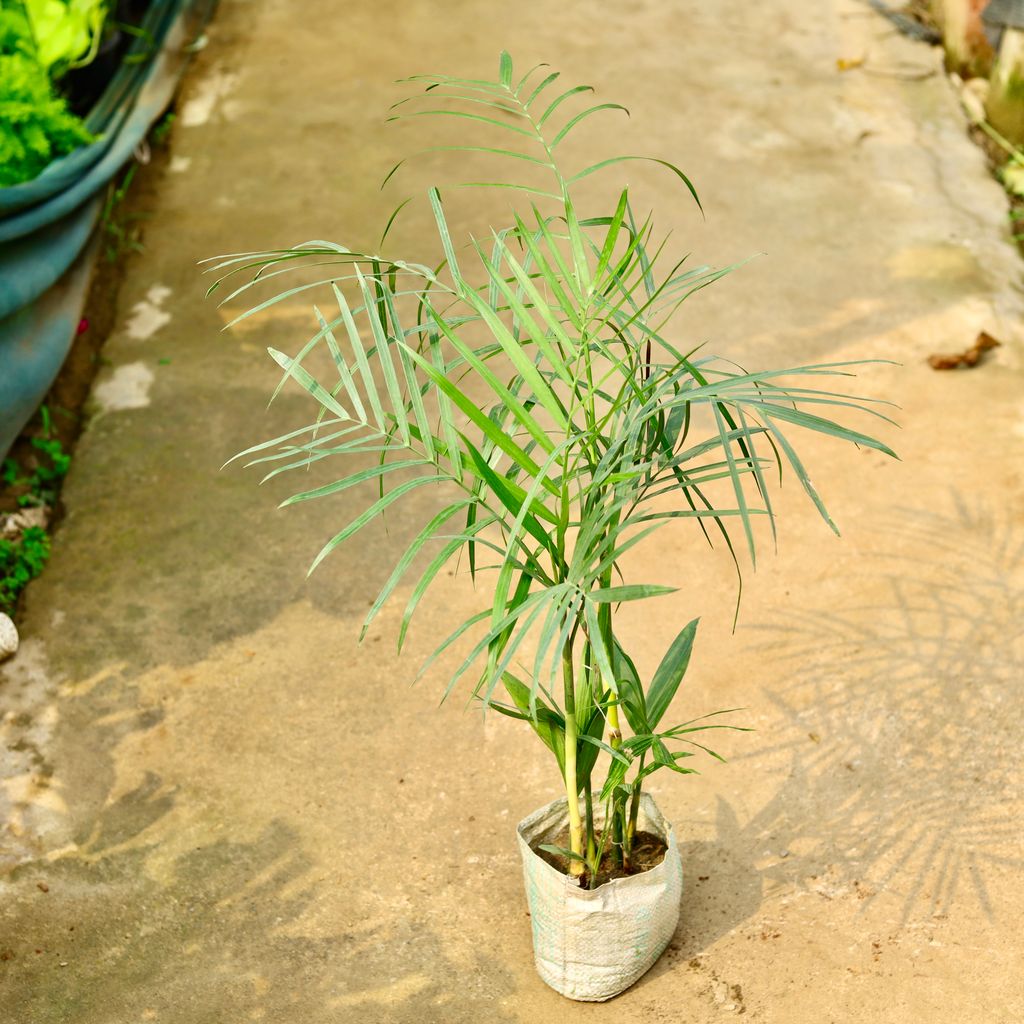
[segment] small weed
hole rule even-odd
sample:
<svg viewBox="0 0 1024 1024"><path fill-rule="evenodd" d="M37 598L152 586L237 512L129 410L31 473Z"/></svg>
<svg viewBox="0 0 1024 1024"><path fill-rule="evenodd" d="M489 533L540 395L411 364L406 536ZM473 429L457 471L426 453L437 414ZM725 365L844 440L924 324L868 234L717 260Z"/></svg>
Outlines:
<svg viewBox="0 0 1024 1024"><path fill-rule="evenodd" d="M0 610L10 615L15 607L19 594L29 581L40 574L48 559L50 552L50 538L42 527L28 527L17 540L0 539Z"/></svg>
<svg viewBox="0 0 1024 1024"><path fill-rule="evenodd" d="M113 181L109 187L101 216L101 225L105 240L104 253L108 262L114 263L130 252L141 252L144 248L140 240L139 221L146 219L148 213L126 213L125 204L139 166L134 160L124 171L120 178ZM148 155L148 146L161 147L167 145L175 117L174 111L168 111L152 128L142 147ZM145 164L150 160L147 154L138 158Z"/></svg>
<svg viewBox="0 0 1024 1024"><path fill-rule="evenodd" d="M119 179L109 187L101 217L101 223L105 241L104 251L107 262L114 263L129 252L141 252L143 247L139 239L139 233L135 223L143 217L138 214L129 214L124 211L124 202L130 189L139 165L133 162Z"/></svg>
<svg viewBox="0 0 1024 1024"><path fill-rule="evenodd" d="M61 482L70 467L70 455L65 452L60 440L51 436L51 418L46 405L40 408L42 423L42 435L31 438L31 445L37 453L33 466L24 469L11 457L4 459L0 473L0 479L5 487L17 489L22 491L17 500L20 507L51 505L55 503Z"/></svg>
<svg viewBox="0 0 1024 1024"><path fill-rule="evenodd" d="M21 492L16 500L21 508L54 505L60 489L60 483L70 467L70 455L65 452L59 439L52 436L52 424L48 407L41 406L42 433L30 439L34 454L31 466L23 467L13 458L7 457L0 466L0 482L3 486ZM51 542L43 526L27 526L14 538L0 538L0 611L12 614L20 593L29 581L40 574L49 556Z"/></svg>
<svg viewBox="0 0 1024 1024"><path fill-rule="evenodd" d="M168 142L169 135L174 123L176 115L173 111L168 111L154 126L150 132L149 138L151 143L155 146L162 146Z"/></svg>

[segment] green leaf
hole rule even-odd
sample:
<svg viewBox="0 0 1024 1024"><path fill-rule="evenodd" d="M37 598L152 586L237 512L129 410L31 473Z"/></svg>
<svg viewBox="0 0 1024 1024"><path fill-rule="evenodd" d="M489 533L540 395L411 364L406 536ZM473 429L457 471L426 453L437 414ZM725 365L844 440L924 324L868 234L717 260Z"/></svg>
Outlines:
<svg viewBox="0 0 1024 1024"><path fill-rule="evenodd" d="M394 416L402 439L408 445L409 435L408 424L405 412L405 404L399 389L397 377L391 355L391 347L380 311L375 303L366 279L357 269L357 279L363 297L366 317L370 324L375 344L375 352L378 362L382 368L388 397L389 413ZM383 291L385 285L377 279L373 279ZM386 311L387 304L383 303Z"/></svg>
<svg viewBox="0 0 1024 1024"><path fill-rule="evenodd" d="M586 733L579 733L579 739L582 743L590 745L599 750L604 752L614 759L628 764L630 759L620 750L615 749L606 743L597 736Z"/></svg>
<svg viewBox="0 0 1024 1024"><path fill-rule="evenodd" d="M648 713L645 695L635 666L616 639L613 638L612 664L619 691L621 706L631 729L638 735L652 732L652 727L648 720Z"/></svg>
<svg viewBox="0 0 1024 1024"><path fill-rule="evenodd" d="M385 418L376 383L369 363L364 345L347 299L335 283L332 285L346 331L355 355L356 363L367 399L374 417L373 421L379 429L384 430Z"/></svg>
<svg viewBox="0 0 1024 1024"><path fill-rule="evenodd" d="M280 503L279 508L283 508L303 501L323 497L343 491L371 479L378 479L387 474L398 470L419 467L432 464L425 460L406 460L378 465L358 472L334 482L306 491L291 496Z"/></svg>
<svg viewBox="0 0 1024 1024"><path fill-rule="evenodd" d="M605 713L602 707L592 706L590 713L582 727L577 746L577 776L581 790L591 775L601 750L600 746L581 739L584 735L593 740L600 740L603 734L605 725ZM621 759L613 758L613 763L621 763ZM606 699L602 698L601 704L605 703Z"/></svg>
<svg viewBox="0 0 1024 1024"><path fill-rule="evenodd" d="M584 857L568 849L552 844L540 844L537 848L546 852L551 853L569 859L586 863Z"/></svg>
<svg viewBox="0 0 1024 1024"><path fill-rule="evenodd" d="M860 432L855 431L823 418L794 408L763 402L754 402L755 407L760 407L766 417L785 420L807 429L879 451L892 457L898 459L898 454L882 442Z"/></svg>
<svg viewBox="0 0 1024 1024"><path fill-rule="evenodd" d="M488 385L503 405L528 432L533 439L548 453L552 452L555 446L542 425L528 411L478 355L476 351L456 334L444 319L428 303L427 310L440 330L462 357Z"/></svg>
<svg viewBox="0 0 1024 1024"><path fill-rule="evenodd" d="M460 483L463 478L463 462L460 449L460 436L454 424L449 400L442 387L438 396L438 408L444 440L454 476ZM445 380L446 366L438 335L431 334L428 341L431 361L430 365L403 342L400 345L407 357L427 370L427 375L437 384L437 376Z"/></svg>
<svg viewBox="0 0 1024 1024"><path fill-rule="evenodd" d="M678 588L649 584L635 584L609 587L591 590L587 594L588 600L598 603L616 603L637 600L674 593Z"/></svg>
<svg viewBox="0 0 1024 1024"><path fill-rule="evenodd" d="M529 130L518 127L496 119L474 114L464 111L448 109L432 109L409 112L405 114L395 115L386 119L390 122L414 117L431 116L447 116L465 119L504 129L532 139L534 134Z"/></svg>
<svg viewBox="0 0 1024 1024"><path fill-rule="evenodd" d="M694 619L678 634L661 661L652 680L647 697L648 720L652 731L656 728L670 704L686 672L691 654L699 619Z"/></svg>
<svg viewBox="0 0 1024 1024"><path fill-rule="evenodd" d="M805 492L811 499L823 520L833 531L838 536L840 531L828 512L824 503L817 491L812 484L801 460L781 430L766 415L765 422L786 456Z"/></svg>
<svg viewBox="0 0 1024 1024"><path fill-rule="evenodd" d="M363 623L359 639L363 639L369 626L399 582L423 546L435 536L442 525L465 507L474 508L474 503L468 500L462 500L443 509L432 518L400 557L388 579L375 600Z"/></svg>
<svg viewBox="0 0 1024 1024"><path fill-rule="evenodd" d="M405 199L393 210L388 219L379 241L378 246L382 248L392 227L403 209L412 201L413 197L410 196ZM390 173L380 187L383 189L391 175ZM401 165L396 165L395 170Z"/></svg>
<svg viewBox="0 0 1024 1024"><path fill-rule="evenodd" d="M558 133L551 142L549 148L553 151L572 129L588 116L603 110L621 110L629 117L629 110L619 103L602 103L589 108L574 116Z"/></svg>
<svg viewBox="0 0 1024 1024"><path fill-rule="evenodd" d="M600 792L599 800L606 803L612 796L617 788L624 783L631 762L626 759L616 759L611 761L605 781Z"/></svg>
<svg viewBox="0 0 1024 1024"><path fill-rule="evenodd" d="M628 189L622 189L615 213L611 219L594 276L595 280L600 280L607 269L619 235L628 204Z"/></svg>
<svg viewBox="0 0 1024 1024"><path fill-rule="evenodd" d="M351 522L325 545L314 560L307 574L311 574L329 553L375 518L406 493L418 487L437 482L433 476L421 476L405 482L386 494L375 502Z"/></svg>
<svg viewBox="0 0 1024 1024"><path fill-rule="evenodd" d="M751 521L742 479L731 445L727 438L728 432L725 425L725 419L719 405L715 404L713 408L715 420L722 442L722 448L728 462L737 508L748 544L748 549L752 564L756 566L756 550Z"/></svg>
<svg viewBox="0 0 1024 1024"><path fill-rule="evenodd" d="M565 722L562 716L537 700L531 709L533 697L530 688L509 672L505 672L502 678L504 685L515 705L524 716L541 740L556 757L561 775L565 777Z"/></svg>
<svg viewBox="0 0 1024 1024"><path fill-rule="evenodd" d="M402 616L397 643L398 651L402 650L413 615L420 600L441 569L449 560L465 543L464 537L456 537L447 541L425 569L410 595ZM473 531L477 532L494 520L491 516L474 524ZM472 531L467 527L467 534L472 536Z"/></svg>
<svg viewBox="0 0 1024 1024"><path fill-rule="evenodd" d="M628 161L642 161L655 163L665 167L674 173L685 185L700 209L703 211L698 194L689 178L673 163L657 158L640 155L623 155L600 161L588 167L569 178L569 183L574 183L591 174L610 166Z"/></svg>
<svg viewBox="0 0 1024 1024"><path fill-rule="evenodd" d="M435 187L428 190L428 197L448 266L457 286L460 286L461 276L447 223L444 216L442 203L439 191Z"/></svg>
<svg viewBox="0 0 1024 1024"><path fill-rule="evenodd" d="M551 117L562 103L573 96L583 92L594 92L593 86L583 85L574 87L564 92L553 101L541 116L537 122L538 129L542 129L547 120Z"/></svg>
<svg viewBox="0 0 1024 1024"><path fill-rule="evenodd" d="M303 368L294 360L285 354L273 348L267 348L268 352L275 361L325 408L329 410L342 419L347 420L351 419L349 414L334 398L329 392L325 389Z"/></svg>
<svg viewBox="0 0 1024 1024"><path fill-rule="evenodd" d="M439 388L484 434L490 441L512 458L515 463L533 478L540 473L540 466L504 432L498 428L490 418L485 415L473 401L413 349L405 345L406 350L413 361L417 363ZM547 489L557 494L557 488L548 480Z"/></svg>
<svg viewBox="0 0 1024 1024"><path fill-rule="evenodd" d="M552 72L543 79L535 88L533 92L523 104L524 108L528 109L539 95L549 86L555 82L560 76L560 72Z"/></svg>

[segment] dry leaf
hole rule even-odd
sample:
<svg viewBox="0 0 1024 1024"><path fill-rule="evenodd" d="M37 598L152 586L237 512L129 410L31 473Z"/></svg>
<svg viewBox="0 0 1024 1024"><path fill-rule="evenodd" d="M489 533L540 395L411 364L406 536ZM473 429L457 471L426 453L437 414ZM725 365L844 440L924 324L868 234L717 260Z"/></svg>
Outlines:
<svg viewBox="0 0 1024 1024"><path fill-rule="evenodd" d="M961 366L972 367L978 364L984 351L999 346L1000 342L983 330L978 335L973 346L961 353L957 354L944 355L934 354L928 357L928 363L934 370L946 370L955 369Z"/></svg>

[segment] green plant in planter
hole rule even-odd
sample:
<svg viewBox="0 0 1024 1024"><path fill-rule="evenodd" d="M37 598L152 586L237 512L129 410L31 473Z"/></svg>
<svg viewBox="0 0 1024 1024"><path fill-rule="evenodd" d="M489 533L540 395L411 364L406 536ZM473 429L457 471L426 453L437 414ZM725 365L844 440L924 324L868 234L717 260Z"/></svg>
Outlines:
<svg viewBox="0 0 1024 1024"><path fill-rule="evenodd" d="M89 61L95 53L89 40L98 41L106 4L92 0L72 0L71 5L54 0L32 0L0 6L0 82L4 83L0 99L0 187L12 186L36 178L51 161L95 140L82 120L69 111L66 100L58 94L51 80L54 74Z"/></svg>
<svg viewBox="0 0 1024 1024"><path fill-rule="evenodd" d="M0 101L0 187L11 186L35 178L52 160L94 140L82 121L68 111L66 101L57 95L45 71L33 58L18 54L0 55L0 79L4 84L4 91Z"/></svg>
<svg viewBox="0 0 1024 1024"><path fill-rule="evenodd" d="M16 0L29 22L36 46L37 59L52 77L57 77L65 71L88 64L94 59L98 51L109 6L108 0Z"/></svg>
<svg viewBox="0 0 1024 1024"><path fill-rule="evenodd" d="M374 496L318 553L311 568L417 488L432 487L444 499L395 564L367 616L363 633L408 572L417 567L397 638L401 650L413 614L442 568L464 553L470 574L493 573L493 590L486 606L451 632L424 666L457 644L466 650L444 693L471 672L476 701L530 725L556 758L568 803L568 871L594 886L603 858L629 871L642 784L656 770L691 773L690 757L715 753L700 741L707 731L733 727L716 715L665 726L671 702L687 669L698 621L682 628L651 679L641 679L614 618L620 604L668 595L671 587L627 580L630 549L670 523L692 519L710 541L717 534L737 564L743 547L753 561L757 516L774 526L769 480L788 466L827 524L835 528L790 438L796 427L888 453L885 444L822 415L830 410L878 413L869 400L821 388L820 381L849 375L853 364L839 363L750 372L690 349L669 328L680 303L727 272L669 260L649 218L637 221L625 189L596 216L576 209L577 183L634 155L571 168L560 160L560 145L582 122L603 111L625 109L610 102L574 109L590 87L562 89L542 65L518 79L506 53L495 81L419 75L426 106L400 105L394 118L427 117L488 131L499 141L437 147L503 162L510 174L454 186L500 188L523 201L508 225L460 244L451 236L439 190L427 192L444 260L436 267L322 242L221 258L213 268L222 281L243 275L225 302L280 274L315 265L317 273L255 305L243 318L307 289L324 289L335 308L315 311L319 328L297 354L269 353L318 406L315 422L241 453L271 467L268 477L340 458L350 467L338 480L295 493L284 505L335 495L361 484L374 485ZM690 180L670 162L655 160L694 196Z"/></svg>

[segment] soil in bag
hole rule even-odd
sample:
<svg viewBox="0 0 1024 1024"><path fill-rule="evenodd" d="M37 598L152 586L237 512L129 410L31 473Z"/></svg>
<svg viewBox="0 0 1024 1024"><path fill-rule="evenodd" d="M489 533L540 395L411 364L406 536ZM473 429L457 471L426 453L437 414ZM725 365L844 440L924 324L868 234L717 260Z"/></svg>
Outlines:
<svg viewBox="0 0 1024 1024"><path fill-rule="evenodd" d="M628 868L617 862L611 849L604 853L595 881L590 879L589 873L585 871L581 879L581 887L592 889L614 879L642 873L656 867L664 858L668 846L660 836L644 831L637 831L633 841L633 847ZM539 838L530 846L536 854L563 874L569 875L569 859L538 847L543 844L568 848L570 844L568 828L564 828L554 839Z"/></svg>

